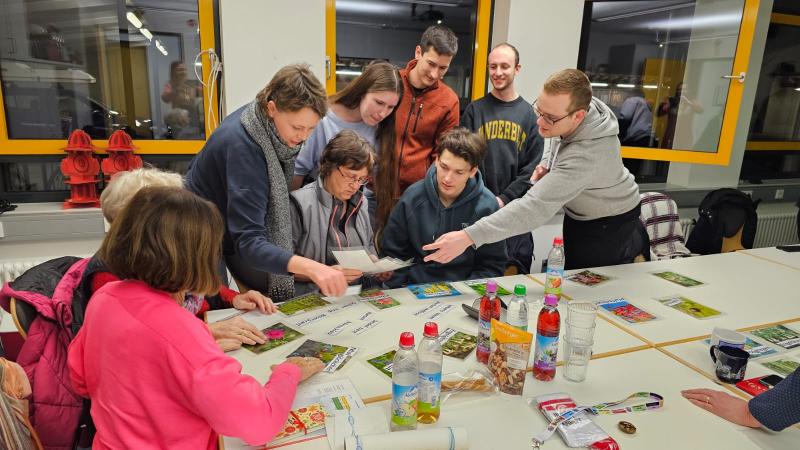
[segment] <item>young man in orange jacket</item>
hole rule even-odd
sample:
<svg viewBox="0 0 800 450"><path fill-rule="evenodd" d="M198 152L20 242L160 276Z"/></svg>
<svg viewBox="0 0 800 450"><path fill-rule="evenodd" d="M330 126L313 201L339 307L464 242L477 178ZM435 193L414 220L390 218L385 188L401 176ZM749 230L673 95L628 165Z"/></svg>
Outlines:
<svg viewBox="0 0 800 450"><path fill-rule="evenodd" d="M459 125L459 99L453 90L441 81L458 49L457 38L449 28L439 25L430 26L423 34L420 43L415 50L415 56L400 73L404 84L405 94L396 109L396 119L398 187L397 198L412 184L424 178L434 159L434 150L439 137L446 131Z"/></svg>

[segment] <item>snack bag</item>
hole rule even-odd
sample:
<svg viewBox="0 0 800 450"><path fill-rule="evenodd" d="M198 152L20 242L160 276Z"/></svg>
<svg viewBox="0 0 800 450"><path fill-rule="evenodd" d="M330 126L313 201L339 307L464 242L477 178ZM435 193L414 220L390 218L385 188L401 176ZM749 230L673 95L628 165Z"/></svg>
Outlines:
<svg viewBox="0 0 800 450"><path fill-rule="evenodd" d="M517 395L522 395L526 376L531 347L532 334L511 325L492 319L490 335L490 354L488 366L490 371L495 378L501 391L508 394Z"/></svg>
<svg viewBox="0 0 800 450"><path fill-rule="evenodd" d="M568 447L584 447L599 450L620 450L617 442L592 421L589 414L584 410L559 424L557 430ZM572 398L567 393L554 393L535 397L529 401L531 405L537 407L549 421L577 406Z"/></svg>

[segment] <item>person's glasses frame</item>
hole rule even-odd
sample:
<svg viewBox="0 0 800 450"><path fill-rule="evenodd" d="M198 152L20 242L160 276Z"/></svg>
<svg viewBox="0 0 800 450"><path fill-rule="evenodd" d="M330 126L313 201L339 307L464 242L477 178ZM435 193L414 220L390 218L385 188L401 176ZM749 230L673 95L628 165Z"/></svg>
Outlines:
<svg viewBox="0 0 800 450"><path fill-rule="evenodd" d="M357 178L354 176L348 176L342 171L341 166L337 166L337 169L342 177L350 184L355 184L361 186L363 186L369 183L370 179L369 177Z"/></svg>
<svg viewBox="0 0 800 450"><path fill-rule="evenodd" d="M572 111L561 117L556 119L552 119L541 112L537 106L538 98L531 103L534 113L538 118L542 118L548 125L553 126L558 122L570 116L576 112L581 109L577 109Z"/></svg>

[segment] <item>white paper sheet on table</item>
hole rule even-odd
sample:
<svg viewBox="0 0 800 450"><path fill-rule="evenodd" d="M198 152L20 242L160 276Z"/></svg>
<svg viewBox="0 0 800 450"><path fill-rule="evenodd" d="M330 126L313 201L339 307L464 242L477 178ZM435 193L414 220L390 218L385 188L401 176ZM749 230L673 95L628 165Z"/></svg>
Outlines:
<svg viewBox="0 0 800 450"><path fill-rule="evenodd" d="M344 410L348 408L352 409L361 408L365 406L360 396L349 378L344 378L331 381L308 384L301 384L297 391L294 401L292 405L292 410L315 403L320 403L327 412L332 415L337 411Z"/></svg>
<svg viewBox="0 0 800 450"><path fill-rule="evenodd" d="M389 427L386 414L384 410L386 406L372 405L364 408L356 409L352 409L349 411L339 411L332 417L326 418L326 427L329 445L332 450L344 450L345 437L354 436L366 434L389 433Z"/></svg>
<svg viewBox="0 0 800 450"><path fill-rule="evenodd" d="M345 268L359 270L367 274L379 273L383 272L392 271L412 265L411 260L406 261L402 261L395 258L385 257L375 262L364 248L352 248L345 250L333 250L332 253L340 265Z"/></svg>

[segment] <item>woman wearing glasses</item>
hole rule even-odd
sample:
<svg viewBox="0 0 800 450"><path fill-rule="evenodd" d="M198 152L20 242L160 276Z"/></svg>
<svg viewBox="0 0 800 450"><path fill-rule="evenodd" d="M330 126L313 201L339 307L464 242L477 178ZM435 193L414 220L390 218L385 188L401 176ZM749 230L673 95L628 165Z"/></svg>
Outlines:
<svg viewBox="0 0 800 450"><path fill-rule="evenodd" d="M378 167L376 171L378 175L365 191L369 206L369 216L374 226L383 227L394 203L394 188L397 172L391 168L396 167L395 138L395 109L403 96L403 84L397 68L386 62L373 62L364 68L363 73L353 80L342 90L329 98L329 110L311 134L296 160L291 190L295 190L318 177L321 155L327 143L342 130L353 130L370 143L376 151Z"/></svg>
<svg viewBox="0 0 800 450"><path fill-rule="evenodd" d="M291 212L293 241L295 254L320 262L342 272L349 284L355 283L364 276L361 271L340 267L331 251L351 247L363 247L372 255L376 255L363 186L367 184L374 162L373 150L369 142L353 130L342 130L329 141L325 147L319 162L319 176L317 180L291 193ZM295 274L295 290L297 294L308 293L316 288L305 275ZM376 275L377 281L382 282L392 276L391 272Z"/></svg>

